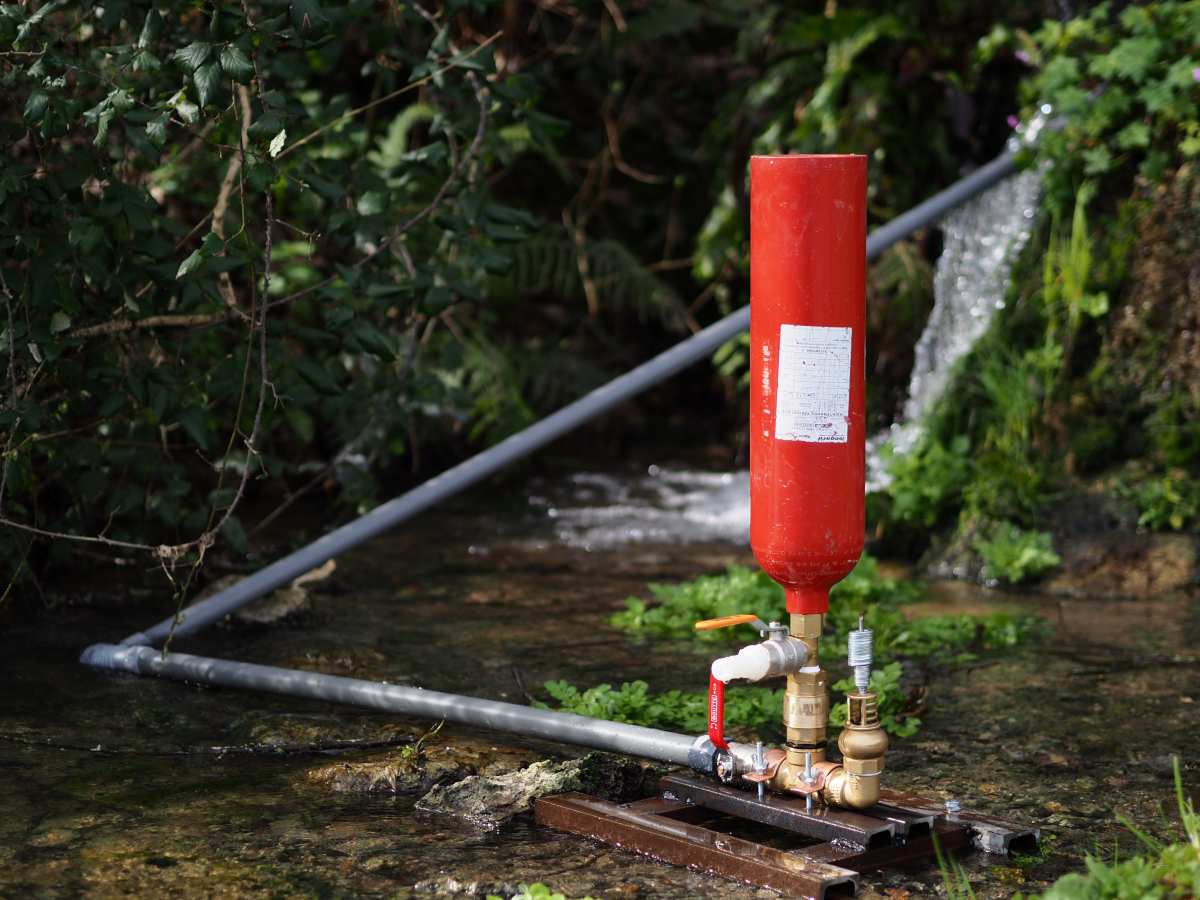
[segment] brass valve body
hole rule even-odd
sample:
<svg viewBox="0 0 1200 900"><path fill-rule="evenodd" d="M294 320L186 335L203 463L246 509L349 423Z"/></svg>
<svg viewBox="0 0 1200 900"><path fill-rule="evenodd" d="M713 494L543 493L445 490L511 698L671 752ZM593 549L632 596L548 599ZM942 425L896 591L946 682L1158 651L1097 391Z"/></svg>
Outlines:
<svg viewBox="0 0 1200 900"><path fill-rule="evenodd" d="M769 779L773 789L795 793L816 795L829 804L860 810L874 805L878 800L888 738L879 723L877 698L874 693L848 694L848 722L837 743L844 759L840 765L824 762L829 704L826 673L815 664L810 671L788 675L782 718L787 738L786 758L780 761ZM805 643L809 650L809 659L816 663L823 616L819 615L792 615L791 635ZM805 781L805 752L814 772L811 781Z"/></svg>

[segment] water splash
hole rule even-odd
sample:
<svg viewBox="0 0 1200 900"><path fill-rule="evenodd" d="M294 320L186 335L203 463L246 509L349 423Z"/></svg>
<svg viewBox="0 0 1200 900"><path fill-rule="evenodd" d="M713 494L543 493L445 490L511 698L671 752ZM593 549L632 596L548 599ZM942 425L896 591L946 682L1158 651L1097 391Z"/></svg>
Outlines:
<svg viewBox="0 0 1200 900"><path fill-rule="evenodd" d="M944 247L936 266L934 280L934 306L916 348L908 395L899 421L868 439L867 490L880 490L890 483L885 445L898 455L910 451L921 436L922 421L945 391L955 365L987 330L997 312L1003 308L1013 264L1033 231L1042 173L1032 168L1006 179L949 214L943 221Z"/></svg>
<svg viewBox="0 0 1200 900"><path fill-rule="evenodd" d="M632 477L586 472L573 475L555 489L552 496L531 496L530 505L541 507L552 522L557 538L567 545L589 550L602 549L629 543L749 543L749 472L743 471L719 473L667 468L651 465L644 476Z"/></svg>

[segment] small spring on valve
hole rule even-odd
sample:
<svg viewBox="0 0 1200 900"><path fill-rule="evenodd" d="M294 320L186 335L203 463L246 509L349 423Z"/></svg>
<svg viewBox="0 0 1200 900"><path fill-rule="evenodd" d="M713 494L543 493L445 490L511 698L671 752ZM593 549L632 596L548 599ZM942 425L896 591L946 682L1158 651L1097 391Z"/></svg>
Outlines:
<svg viewBox="0 0 1200 900"><path fill-rule="evenodd" d="M853 668L856 687L859 694L866 693L869 688L870 672L873 656L873 631L864 627L864 616L859 616L859 629L850 631L848 637L848 664Z"/></svg>

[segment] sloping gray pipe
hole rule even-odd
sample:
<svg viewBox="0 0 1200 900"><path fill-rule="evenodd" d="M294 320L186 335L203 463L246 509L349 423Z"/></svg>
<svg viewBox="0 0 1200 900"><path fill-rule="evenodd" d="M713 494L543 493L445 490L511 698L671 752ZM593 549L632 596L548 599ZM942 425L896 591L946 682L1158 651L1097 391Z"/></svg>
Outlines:
<svg viewBox="0 0 1200 900"><path fill-rule="evenodd" d="M146 630L126 637L121 643L126 646L155 644L165 639L173 630L176 637L188 636L336 556L460 492L696 362L709 357L717 348L749 327L750 307L746 306L533 425L234 584L228 588L190 606ZM933 222L957 206L1016 171L1016 154L1010 150L869 235L865 254L871 260L912 232Z"/></svg>
<svg viewBox="0 0 1200 900"><path fill-rule="evenodd" d="M151 647L96 644L84 651L81 661L90 666L172 679L321 700L392 713L459 723L657 760L676 765L687 765L711 775L717 752L706 736L692 737L660 730L490 700L331 675L171 652L166 655Z"/></svg>

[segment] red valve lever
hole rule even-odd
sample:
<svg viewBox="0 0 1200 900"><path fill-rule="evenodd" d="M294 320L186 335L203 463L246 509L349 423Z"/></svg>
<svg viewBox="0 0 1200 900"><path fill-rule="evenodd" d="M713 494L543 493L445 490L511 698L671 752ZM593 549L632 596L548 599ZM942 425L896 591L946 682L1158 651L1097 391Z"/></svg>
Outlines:
<svg viewBox="0 0 1200 900"><path fill-rule="evenodd" d="M724 710L724 696L725 684L710 673L708 735L710 740L714 746L722 750L728 750L728 745L723 736Z"/></svg>

